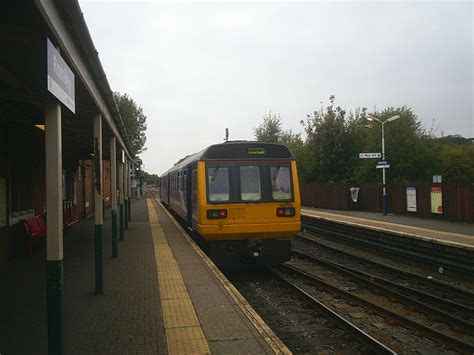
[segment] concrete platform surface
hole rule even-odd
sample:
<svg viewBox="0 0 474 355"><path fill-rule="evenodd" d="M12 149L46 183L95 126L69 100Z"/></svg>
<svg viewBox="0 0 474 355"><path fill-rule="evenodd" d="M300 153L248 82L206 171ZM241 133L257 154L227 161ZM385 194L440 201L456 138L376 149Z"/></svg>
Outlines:
<svg viewBox="0 0 474 355"><path fill-rule="evenodd" d="M208 258L186 234L181 227L170 218L168 213L162 206L155 202L154 206L162 229L179 267L183 279L211 351L215 354L254 354L291 353L276 336Z"/></svg>
<svg viewBox="0 0 474 355"><path fill-rule="evenodd" d="M165 210L153 200L132 200L132 217L123 240L119 241L118 258L111 258L111 226L110 209L106 214L103 230L104 260L104 295L94 295L95 280L94 269L94 219L82 220L64 232L64 314L64 349L66 354L147 354L184 354L188 353L243 354L290 353L220 272L170 218ZM0 294L0 354L47 354L46 278L45 247L37 243L33 256L15 259L0 267L0 280L2 287Z"/></svg>
<svg viewBox="0 0 474 355"><path fill-rule="evenodd" d="M64 268L63 287L64 350L66 354L82 354L101 353L116 354L131 353L166 354L165 340L161 307L157 297L159 290L152 241L145 200L132 200L132 221L125 233L125 239L118 242L118 259L111 258L111 210L105 212L106 219L103 226L104 264L104 295L95 295L94 252L94 219L88 219L80 221L64 232ZM0 280L2 287L0 294L0 354L47 354L46 271L45 246L37 243L32 258L25 257L13 260L0 269Z"/></svg>
<svg viewBox="0 0 474 355"><path fill-rule="evenodd" d="M422 218L389 214L385 216L381 213L364 212L356 211L344 211L314 208L308 207L302 207L302 214L319 218L338 221L344 223L355 224L369 228L380 229L393 232L399 234L406 234L412 236L469 248L474 248L474 224Z"/></svg>

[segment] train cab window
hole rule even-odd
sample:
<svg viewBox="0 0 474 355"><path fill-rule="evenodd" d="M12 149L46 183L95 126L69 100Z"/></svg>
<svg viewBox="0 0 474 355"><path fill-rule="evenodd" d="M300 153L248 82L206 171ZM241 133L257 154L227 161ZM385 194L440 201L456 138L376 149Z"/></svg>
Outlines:
<svg viewBox="0 0 474 355"><path fill-rule="evenodd" d="M278 167L274 166L270 168L271 177L272 195L273 200L287 200L291 199L292 193L291 189L290 170L288 166L280 166Z"/></svg>
<svg viewBox="0 0 474 355"><path fill-rule="evenodd" d="M241 199L244 201L256 201L261 200L262 196L260 176L260 166L240 166L240 177Z"/></svg>
<svg viewBox="0 0 474 355"><path fill-rule="evenodd" d="M208 187L209 201L214 202L229 201L230 196L229 187L229 169L226 167L211 167L207 169L208 175Z"/></svg>

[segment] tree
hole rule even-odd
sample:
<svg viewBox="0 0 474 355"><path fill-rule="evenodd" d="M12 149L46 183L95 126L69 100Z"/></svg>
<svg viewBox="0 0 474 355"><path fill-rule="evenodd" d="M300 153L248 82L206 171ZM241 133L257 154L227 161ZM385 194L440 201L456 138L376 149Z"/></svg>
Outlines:
<svg viewBox="0 0 474 355"><path fill-rule="evenodd" d="M307 115L307 120L301 122L306 132L306 140L308 164L306 178L310 181L342 181L351 180L351 170L355 163L356 150L354 131L351 127L352 121L356 119L360 112L352 113L346 117L346 111L339 106L334 106L335 96L331 94L330 99L330 105L326 107Z"/></svg>
<svg viewBox="0 0 474 355"><path fill-rule="evenodd" d="M359 159L359 152L381 152L381 128L379 123L367 121L366 108L359 108L348 112L335 104L335 96L331 95L329 106L319 109L308 115L305 121L301 121L307 137L302 139L300 134L282 130L281 125L282 116L269 113L264 116L263 123L254 129L255 138L260 141L285 144L295 154L301 179L305 181L336 182L381 182L381 170L375 168L377 162L373 159ZM459 135L440 137L435 137L433 130L426 131L422 123L410 108L404 107L389 107L378 113L372 114L382 122L395 115L400 115L399 119L384 125L385 133L385 157L389 162L390 168L387 172L387 182L431 181L433 175L441 174L444 181L473 183L474 179L474 146L472 138L465 138Z"/></svg>
<svg viewBox="0 0 474 355"><path fill-rule="evenodd" d="M305 175L305 167L304 162L306 161L305 156L305 150L304 143L301 137L301 134L293 133L292 130L284 131L281 127L282 118L279 113L278 115L272 114L270 110L269 113L264 115L262 123L256 128L254 128L254 134L257 141L283 144L291 150L295 156L297 162L300 175Z"/></svg>
<svg viewBox="0 0 474 355"><path fill-rule="evenodd" d="M145 146L146 140L145 132L147 128L146 121L147 118L143 112L142 107L137 104L128 94L122 94L118 92L114 92L114 97L120 112L124 125L129 137L131 146L136 156L146 150Z"/></svg>
<svg viewBox="0 0 474 355"><path fill-rule="evenodd" d="M435 143L438 145L437 153L439 157L439 164L434 172L442 175L443 181L473 183L474 181L474 146L461 143L461 145L443 143L445 142L441 139L437 139Z"/></svg>
<svg viewBox="0 0 474 355"><path fill-rule="evenodd" d="M156 174L152 174L145 172L147 171L142 171L142 180L144 183L145 181L148 186L152 185L157 186L159 186L160 182L160 177Z"/></svg>
<svg viewBox="0 0 474 355"><path fill-rule="evenodd" d="M273 114L273 116L270 110L269 113L264 115L263 119L263 123L257 127L253 129L257 141L271 143L279 143L282 135L281 120L281 116Z"/></svg>
<svg viewBox="0 0 474 355"><path fill-rule="evenodd" d="M295 156L298 168L299 174L301 178L305 178L306 174L307 166L306 168L307 156L306 151L303 139L301 138L301 134L293 133L291 129L283 132L281 134L279 143L283 144L291 150Z"/></svg>
<svg viewBox="0 0 474 355"><path fill-rule="evenodd" d="M443 136L437 139L445 143L457 145L472 145L474 141L474 138L465 138L460 135L456 134L457 135L453 135Z"/></svg>

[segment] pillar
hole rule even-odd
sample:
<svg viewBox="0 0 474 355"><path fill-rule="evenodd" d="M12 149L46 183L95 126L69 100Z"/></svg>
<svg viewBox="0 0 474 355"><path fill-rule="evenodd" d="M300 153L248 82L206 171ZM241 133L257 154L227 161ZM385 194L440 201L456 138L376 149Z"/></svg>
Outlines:
<svg viewBox="0 0 474 355"><path fill-rule="evenodd" d="M123 179L124 203L124 228L128 230L128 202L129 198L128 193L128 178L129 180L128 171L128 165L129 163L128 158L125 154L124 164L124 168L123 173L124 174Z"/></svg>
<svg viewBox="0 0 474 355"><path fill-rule="evenodd" d="M116 259L118 255L117 234L117 170L116 147L116 140L114 136L110 140L110 146L111 178L111 202L112 236L112 257Z"/></svg>
<svg viewBox="0 0 474 355"><path fill-rule="evenodd" d="M124 154L123 149L120 149L120 161L118 169L118 179L119 201L119 239L122 240L124 239L124 202L123 179L123 168L124 170L123 158Z"/></svg>
<svg viewBox="0 0 474 355"><path fill-rule="evenodd" d="M132 194L131 179L131 175L133 171L133 168L132 161L129 161L128 168L128 210L128 221L131 221L131 198Z"/></svg>
<svg viewBox="0 0 474 355"><path fill-rule="evenodd" d="M103 208L102 173L102 119L100 114L97 114L94 118L94 169L93 167L94 175L94 204L95 226L95 293L99 295L103 294Z"/></svg>
<svg viewBox="0 0 474 355"><path fill-rule="evenodd" d="M49 354L63 354L64 350L63 331L63 220L62 197L62 153L61 120L61 106L57 103L52 103L47 105L45 115L46 179L46 202L47 216L46 220L47 226L48 236L46 240L47 258L47 302L48 336L48 348Z"/></svg>

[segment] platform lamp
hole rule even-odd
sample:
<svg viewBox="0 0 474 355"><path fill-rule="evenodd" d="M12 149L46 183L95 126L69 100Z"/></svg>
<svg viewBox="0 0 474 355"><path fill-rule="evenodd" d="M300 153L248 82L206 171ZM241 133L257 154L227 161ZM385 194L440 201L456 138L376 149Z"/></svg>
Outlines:
<svg viewBox="0 0 474 355"><path fill-rule="evenodd" d="M385 160L385 151L384 128L384 124L393 121L394 121L401 117L399 115L395 115L383 121L382 121L375 117L371 116L367 116L366 118L368 121L375 122L379 123L381 125L382 139L382 160ZM382 202L383 214L387 216L387 204L386 181L386 171L385 173L386 168L382 168L383 179L382 192Z"/></svg>

